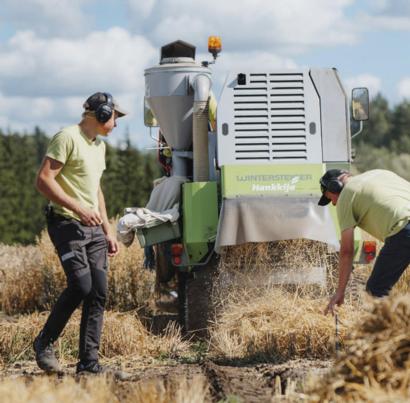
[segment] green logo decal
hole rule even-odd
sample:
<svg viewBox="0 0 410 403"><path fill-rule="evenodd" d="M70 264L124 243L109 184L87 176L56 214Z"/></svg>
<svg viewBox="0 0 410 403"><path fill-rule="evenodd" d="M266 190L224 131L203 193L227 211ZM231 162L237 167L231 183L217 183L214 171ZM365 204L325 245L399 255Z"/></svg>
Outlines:
<svg viewBox="0 0 410 403"><path fill-rule="evenodd" d="M322 164L307 164L305 165L260 165L238 166L222 166L222 188L224 197L235 197L241 195L273 195L271 194L285 195L295 193L299 195L301 194L320 195L319 180L325 170Z"/></svg>

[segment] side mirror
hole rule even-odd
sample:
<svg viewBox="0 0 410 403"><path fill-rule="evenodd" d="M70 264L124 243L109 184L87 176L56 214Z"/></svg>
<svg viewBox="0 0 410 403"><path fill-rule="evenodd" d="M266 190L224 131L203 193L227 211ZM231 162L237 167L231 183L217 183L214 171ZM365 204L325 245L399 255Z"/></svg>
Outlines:
<svg viewBox="0 0 410 403"><path fill-rule="evenodd" d="M159 125L150 107L149 106L147 101L145 97L144 98L144 125L147 127L158 127Z"/></svg>
<svg viewBox="0 0 410 403"><path fill-rule="evenodd" d="M353 88L352 93L352 116L354 120L359 121L364 121L369 119L369 94L367 88Z"/></svg>

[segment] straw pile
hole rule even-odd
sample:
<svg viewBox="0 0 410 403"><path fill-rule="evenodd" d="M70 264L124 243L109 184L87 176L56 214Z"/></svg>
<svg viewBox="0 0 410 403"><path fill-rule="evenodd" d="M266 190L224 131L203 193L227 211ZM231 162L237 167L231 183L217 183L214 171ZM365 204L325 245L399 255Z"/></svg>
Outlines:
<svg viewBox="0 0 410 403"><path fill-rule="evenodd" d="M304 240L259 244L249 244L229 248L221 258L219 269L219 276L214 287L214 297L217 302L217 313L215 322L210 330L212 351L219 358L250 360L264 360L268 359L281 360L293 358L328 358L333 354L335 343L335 322L333 317L322 315L330 294L334 289L336 282L337 258L328 253L326 245L316 242ZM276 271L288 267L303 269L313 267L323 266L327 268L329 282L325 287L306 284L297 286L277 285L269 280ZM349 326L360 317L361 307L360 287L352 286L348 292L345 307L339 311L340 320L339 333L340 341L344 341ZM361 278L363 272L354 275Z"/></svg>
<svg viewBox="0 0 410 403"><path fill-rule="evenodd" d="M4 255L0 260L0 309L9 315L47 310L51 308L61 292L66 287L66 279L57 255L45 230L38 241L37 247L0 247L0 257ZM110 260L107 309L113 309L123 311L134 309L140 309L147 306L154 283L155 274L143 268L143 251L136 242L130 248L120 247L120 253Z"/></svg>
<svg viewBox="0 0 410 403"><path fill-rule="evenodd" d="M138 318L138 317L130 313L124 313L106 312L104 316L104 324L102 333L100 353L103 358L110 359L117 357L126 357L138 359L149 357L176 357L188 349L188 342L182 339L180 328L173 324L168 325L162 336L155 336L149 333ZM34 359L34 353L32 347L32 342L41 329L46 319L46 315L37 313L0 321L0 364L8 365L14 362ZM61 362L76 360L78 355L78 341L80 314L77 310L69 321L62 335L58 340L56 345Z"/></svg>
<svg viewBox="0 0 410 403"><path fill-rule="evenodd" d="M393 401L397 402L410 400L410 294L391 297L376 302L374 308L356 328L346 342L346 351L338 360L331 374L327 377L312 390L314 394L313 401L321 402L354 401L382 402Z"/></svg>
<svg viewBox="0 0 410 403"><path fill-rule="evenodd" d="M211 344L217 356L232 359L245 359L249 361L260 360L271 360L280 361L298 357L324 359L330 357L334 351L335 339L335 323L333 317L323 315L323 310L327 303L326 299L314 299L301 295L297 292L293 294L280 289L262 290L258 296L243 296L235 302L228 305L219 316L211 331ZM353 321L355 314L351 310L343 309L340 315L342 323L339 328L341 340L345 338L348 327L343 324Z"/></svg>
<svg viewBox="0 0 410 403"><path fill-rule="evenodd" d="M70 377L66 377L60 380L53 377L46 377L36 378L30 381L21 379L7 379L0 381L0 393L3 403L16 402L38 403L49 402L70 403L76 401L87 403L117 403L121 402L128 403L185 403L192 402L201 403L210 401L209 386L205 377L198 375L189 380L184 377L174 377L165 381L161 379L143 380L138 382L123 384L117 384L111 379L103 377L93 377L77 380Z"/></svg>

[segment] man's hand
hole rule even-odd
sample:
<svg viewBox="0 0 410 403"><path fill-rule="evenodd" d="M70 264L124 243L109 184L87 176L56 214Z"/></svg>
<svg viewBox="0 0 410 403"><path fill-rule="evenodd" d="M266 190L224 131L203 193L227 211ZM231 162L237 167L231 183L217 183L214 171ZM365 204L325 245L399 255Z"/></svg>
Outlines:
<svg viewBox="0 0 410 403"><path fill-rule="evenodd" d="M337 305L339 306L342 305L344 302L344 293L339 291L337 291L332 297L329 302L324 312L325 315L331 312L332 315L336 314L335 313L334 309L336 304Z"/></svg>
<svg viewBox="0 0 410 403"><path fill-rule="evenodd" d="M82 223L87 226L94 226L101 225L103 221L99 213L93 210L83 207L77 211Z"/></svg>
<svg viewBox="0 0 410 403"><path fill-rule="evenodd" d="M119 244L115 236L113 236L110 234L106 235L106 237L108 245L108 256L111 257L112 257L118 254L119 250Z"/></svg>

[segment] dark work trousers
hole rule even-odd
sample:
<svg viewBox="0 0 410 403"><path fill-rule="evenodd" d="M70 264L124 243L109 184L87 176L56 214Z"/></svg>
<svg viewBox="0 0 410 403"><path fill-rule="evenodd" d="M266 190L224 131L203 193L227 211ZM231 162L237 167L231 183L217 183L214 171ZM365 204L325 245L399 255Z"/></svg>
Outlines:
<svg viewBox="0 0 410 403"><path fill-rule="evenodd" d="M381 250L377 258L372 272L367 282L366 289L372 296L381 297L388 295L391 289L400 277L410 263L410 222L400 232L390 237L386 238L385 243Z"/></svg>
<svg viewBox="0 0 410 403"><path fill-rule="evenodd" d="M43 330L44 337L54 341L58 338L75 309L83 302L82 314L80 328L80 334L79 357L81 361L91 361L98 360L98 353L103 320L103 316L107 292L107 271L108 267L107 252L107 242L101 226L88 227L73 219L69 219L59 216L54 216L48 222L48 231L51 239L57 251L67 279L67 287L61 294L52 310Z"/></svg>

